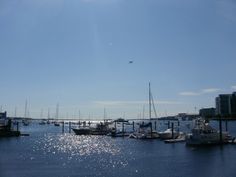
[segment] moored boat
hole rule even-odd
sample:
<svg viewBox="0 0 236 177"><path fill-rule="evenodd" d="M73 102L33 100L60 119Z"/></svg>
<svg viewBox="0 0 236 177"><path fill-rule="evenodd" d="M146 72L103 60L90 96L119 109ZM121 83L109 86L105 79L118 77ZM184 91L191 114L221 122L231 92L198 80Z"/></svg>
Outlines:
<svg viewBox="0 0 236 177"><path fill-rule="evenodd" d="M159 138L159 134L155 131L152 128L152 123L151 122L144 124L145 123L140 124L139 127L138 131L135 132L130 134L129 137L129 138L142 139L155 139Z"/></svg>
<svg viewBox="0 0 236 177"><path fill-rule="evenodd" d="M107 122L103 123L99 123L95 126L97 127L85 126L84 126L77 128L72 128L72 129L76 135L106 135L110 132L111 132L110 128L109 127L109 123Z"/></svg>
<svg viewBox="0 0 236 177"><path fill-rule="evenodd" d="M72 128L72 129L76 135L90 135L91 133L91 128L89 127L82 127L78 128Z"/></svg>
<svg viewBox="0 0 236 177"><path fill-rule="evenodd" d="M214 145L219 144L228 143L231 138L231 137L228 132L222 132L222 135L220 135L220 132L212 127L201 118L197 118L195 123L195 127L193 128L191 133L187 135L186 140L186 145L192 146L209 145Z"/></svg>
<svg viewBox="0 0 236 177"><path fill-rule="evenodd" d="M179 132L176 131L171 129L172 128L168 128L167 130L160 132L158 132L158 133L160 137L160 139L165 139L163 140L170 139L174 139L178 137L179 133Z"/></svg>

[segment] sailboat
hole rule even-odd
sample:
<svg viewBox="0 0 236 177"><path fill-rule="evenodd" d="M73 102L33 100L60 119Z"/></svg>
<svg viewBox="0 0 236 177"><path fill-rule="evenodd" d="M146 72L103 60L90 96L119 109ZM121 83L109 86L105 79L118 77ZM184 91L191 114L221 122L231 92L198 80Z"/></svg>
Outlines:
<svg viewBox="0 0 236 177"><path fill-rule="evenodd" d="M50 124L50 109L48 107L48 115L47 120L47 124Z"/></svg>
<svg viewBox="0 0 236 177"><path fill-rule="evenodd" d="M54 126L60 126L60 124L58 120L59 112L59 104L57 104L56 107L56 117L57 121L55 121Z"/></svg>
<svg viewBox="0 0 236 177"><path fill-rule="evenodd" d="M143 139L155 139L159 138L159 136L157 132L153 130L152 125L151 118L152 120L152 106L156 117L157 117L156 111L153 98L151 91L151 85L149 81L149 118L150 122L146 123L143 122L143 123L139 125L139 127L138 131L133 133L129 135L130 138Z"/></svg>
<svg viewBox="0 0 236 177"><path fill-rule="evenodd" d="M27 117L27 112L29 116L29 114L27 106L27 99L25 102L25 111L24 120L23 118L22 122L24 126L28 126L29 124L29 119Z"/></svg>

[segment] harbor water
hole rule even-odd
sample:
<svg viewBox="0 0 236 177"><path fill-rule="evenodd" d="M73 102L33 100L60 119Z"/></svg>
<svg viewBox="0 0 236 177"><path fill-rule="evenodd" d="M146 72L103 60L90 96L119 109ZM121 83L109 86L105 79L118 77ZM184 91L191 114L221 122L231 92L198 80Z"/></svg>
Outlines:
<svg viewBox="0 0 236 177"><path fill-rule="evenodd" d="M217 177L232 177L236 176L235 163L236 165L236 145L230 145L206 147L187 147L184 142L172 144L167 144L160 140L141 140L125 138L114 138L107 136L77 136L65 130L66 133L62 133L62 127L56 127L52 124L40 125L35 122L27 126L20 127L23 133L28 133L31 135L11 138L0 138L0 177L86 177L119 177L123 176L128 177ZM228 130L234 136L236 136L236 122L230 121L228 124ZM181 122L182 129L189 130L188 125L192 123L190 122ZM163 122L158 126L163 128L167 124ZM218 126L217 122L213 122L214 126Z"/></svg>

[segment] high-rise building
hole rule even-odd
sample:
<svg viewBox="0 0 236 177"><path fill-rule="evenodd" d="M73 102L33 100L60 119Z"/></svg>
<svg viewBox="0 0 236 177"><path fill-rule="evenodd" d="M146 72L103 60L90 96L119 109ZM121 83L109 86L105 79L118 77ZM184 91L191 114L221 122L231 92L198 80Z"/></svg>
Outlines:
<svg viewBox="0 0 236 177"><path fill-rule="evenodd" d="M231 114L231 94L220 94L216 99L216 115L226 116L230 116Z"/></svg>
<svg viewBox="0 0 236 177"><path fill-rule="evenodd" d="M234 118L236 118L236 93L235 91L232 95L231 100L231 113Z"/></svg>
<svg viewBox="0 0 236 177"><path fill-rule="evenodd" d="M227 117L235 117L236 119L235 115L236 117L236 92L235 92L231 94L221 94L217 97L216 97L215 101L216 105L216 115L219 115Z"/></svg>

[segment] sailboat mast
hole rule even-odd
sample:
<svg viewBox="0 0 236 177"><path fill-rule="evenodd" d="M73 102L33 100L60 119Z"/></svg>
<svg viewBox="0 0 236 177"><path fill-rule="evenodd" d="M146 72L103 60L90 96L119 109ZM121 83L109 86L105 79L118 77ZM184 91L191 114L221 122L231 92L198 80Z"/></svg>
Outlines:
<svg viewBox="0 0 236 177"><path fill-rule="evenodd" d="M48 116L47 116L49 120L50 118L50 108L48 108Z"/></svg>
<svg viewBox="0 0 236 177"><path fill-rule="evenodd" d="M25 114L24 116L26 119L27 115L27 99L25 102Z"/></svg>
<svg viewBox="0 0 236 177"><path fill-rule="evenodd" d="M59 117L59 103L57 103L56 108L56 119L60 118Z"/></svg>
<svg viewBox="0 0 236 177"><path fill-rule="evenodd" d="M104 106L104 118L103 116L105 122L106 118L106 108Z"/></svg>
<svg viewBox="0 0 236 177"><path fill-rule="evenodd" d="M15 118L17 115L17 107L15 107Z"/></svg>
<svg viewBox="0 0 236 177"><path fill-rule="evenodd" d="M149 81L149 119L151 119L151 85Z"/></svg>

